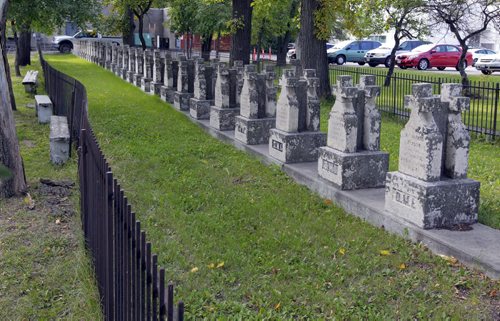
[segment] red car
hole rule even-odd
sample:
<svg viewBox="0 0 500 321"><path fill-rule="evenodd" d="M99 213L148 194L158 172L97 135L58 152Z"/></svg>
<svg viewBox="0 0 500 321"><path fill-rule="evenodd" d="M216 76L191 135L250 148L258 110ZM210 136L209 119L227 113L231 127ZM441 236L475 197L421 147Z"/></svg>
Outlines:
<svg viewBox="0 0 500 321"><path fill-rule="evenodd" d="M416 67L420 70L426 70L430 68L435 67L440 70L443 70L447 67L455 67L458 71L458 64L461 53L461 48L455 45L441 44L435 45L434 43L417 47L410 52L400 54L396 58L396 62L399 67L403 69ZM467 51L466 58L465 67L473 65L473 55Z"/></svg>

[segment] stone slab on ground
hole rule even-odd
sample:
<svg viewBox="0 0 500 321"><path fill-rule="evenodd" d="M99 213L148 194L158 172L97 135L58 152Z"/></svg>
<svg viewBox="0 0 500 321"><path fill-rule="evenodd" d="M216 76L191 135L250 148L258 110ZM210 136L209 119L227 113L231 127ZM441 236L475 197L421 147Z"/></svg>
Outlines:
<svg viewBox="0 0 500 321"><path fill-rule="evenodd" d="M414 242L421 242L436 254L452 256L456 258L467 266L476 268L482 271L491 278L500 279L500 231L479 223L472 225L472 230L466 231L457 231L441 229L426 230L385 211L385 188L376 188L357 190L342 191L320 177L317 172L318 162L287 164L282 163L269 155L269 148L268 144L258 145L247 145L235 140L235 131L219 131L211 127L209 120L196 120L190 117L188 113L184 112L188 119L197 124L212 136L233 145L238 149L250 153L258 158L265 164L274 164L279 166L298 183L304 185L321 196L333 201L349 213L359 217L373 225L384 229L392 233L397 234Z"/></svg>

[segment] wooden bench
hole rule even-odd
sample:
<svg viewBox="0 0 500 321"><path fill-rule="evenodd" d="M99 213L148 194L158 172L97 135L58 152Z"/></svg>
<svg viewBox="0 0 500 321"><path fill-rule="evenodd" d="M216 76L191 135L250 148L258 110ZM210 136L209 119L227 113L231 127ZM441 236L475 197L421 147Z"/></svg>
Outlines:
<svg viewBox="0 0 500 321"><path fill-rule="evenodd" d="M69 159L70 143L70 137L69 128L68 124L67 117L63 116L51 116L50 121L50 156L52 163L60 165L65 163Z"/></svg>
<svg viewBox="0 0 500 321"><path fill-rule="evenodd" d="M36 94L37 83L38 71L30 70L26 73L26 74L22 82L25 88L25 92L30 93Z"/></svg>

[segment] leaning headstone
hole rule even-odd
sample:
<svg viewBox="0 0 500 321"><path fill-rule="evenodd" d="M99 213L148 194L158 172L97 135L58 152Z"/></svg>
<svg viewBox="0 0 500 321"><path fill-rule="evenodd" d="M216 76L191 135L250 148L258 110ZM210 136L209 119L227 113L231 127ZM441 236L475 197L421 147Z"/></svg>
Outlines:
<svg viewBox="0 0 500 321"><path fill-rule="evenodd" d="M282 89L277 103L276 116L276 128L271 129L269 141L269 152L271 156L285 163L304 162L311 162L317 160L319 147L326 145L326 134L319 132L319 106L317 94L317 88L319 84L319 79L315 77L315 70L304 70L305 77L298 78L293 70L285 70L282 80Z"/></svg>
<svg viewBox="0 0 500 321"><path fill-rule="evenodd" d="M170 52L166 52L166 55L164 61L164 86L161 86L160 91L160 95L161 99L172 104L174 103L174 94L177 89L178 67L178 60L173 60Z"/></svg>
<svg viewBox="0 0 500 321"><path fill-rule="evenodd" d="M129 47L128 45L124 45L123 47L122 54L122 67L121 71L120 76L122 79L126 80L127 76L128 67L129 63Z"/></svg>
<svg viewBox="0 0 500 321"><path fill-rule="evenodd" d="M136 48L136 53L134 81L133 83L138 87L142 86L141 85L141 81L143 77L144 72L143 67L144 69L144 57L143 50L140 48Z"/></svg>
<svg viewBox="0 0 500 321"><path fill-rule="evenodd" d="M179 110L189 110L190 99L193 97L194 71L194 64L192 59L188 59L183 55L179 55L178 66L177 90L174 94L174 107Z"/></svg>
<svg viewBox="0 0 500 321"><path fill-rule="evenodd" d="M134 47L130 47L129 50L129 61L127 75L127 81L131 83L134 83L135 65L137 64L135 63L136 57L136 51Z"/></svg>
<svg viewBox="0 0 500 321"><path fill-rule="evenodd" d="M336 99L331 111L328 126L328 133L327 146L320 148L318 166L318 172L320 176L329 181L342 190L347 190L380 187L384 186L389 163L389 154L380 151L380 138L381 118L374 101L380 93L380 87L375 85L375 76L360 76L360 87L354 87L351 76L338 76L335 92Z"/></svg>
<svg viewBox="0 0 500 321"><path fill-rule="evenodd" d="M225 63L218 63L217 76L215 88L214 103L210 110L210 126L216 129L223 131L234 130L235 128L235 117L239 114L240 110L237 106L236 98L237 94L237 77L235 69L229 69Z"/></svg>
<svg viewBox="0 0 500 321"><path fill-rule="evenodd" d="M236 117L235 130L235 138L244 143L250 145L265 144L269 142L269 135L271 128L275 127L276 117L275 119L276 109L276 89L273 84L274 76L273 70L267 69L264 73L260 74L256 72L255 65L246 65L244 69L244 82L241 93L240 100L240 115Z"/></svg>
<svg viewBox="0 0 500 321"><path fill-rule="evenodd" d="M459 96L461 91L456 84L443 84L441 97L432 95L432 84L413 84L413 95L404 99L411 109L410 119L401 133L399 165L399 171L387 173L385 200L386 210L395 215L403 218L425 229L436 228L447 228L462 224L472 224L477 222L479 203L480 183L476 181L466 178L468 161L469 137L460 117L460 112L469 108L470 104L469 98ZM439 122L442 118L446 119L446 126L440 129Z"/></svg>
<svg viewBox="0 0 500 321"><path fill-rule="evenodd" d="M50 122L50 119L53 114L53 104L48 95L35 95L35 100L36 112L39 124L40 123L45 124Z"/></svg>
<svg viewBox="0 0 500 321"><path fill-rule="evenodd" d="M190 99L190 115L196 119L209 119L210 115L210 106L214 104L212 87L213 75L213 66L205 64L204 59L200 58L195 60L193 98Z"/></svg>
<svg viewBox="0 0 500 321"><path fill-rule="evenodd" d="M152 85L151 83L152 88L152 92L156 95L160 96L160 89L163 84L162 80L163 70L163 66L161 57L161 53L159 49L155 49L153 52L153 66Z"/></svg>
<svg viewBox="0 0 500 321"><path fill-rule="evenodd" d="M151 93L151 87L153 68L153 58L152 53L150 49L145 49L143 55L144 59L143 66L143 76L141 79L141 90L147 93Z"/></svg>
<svg viewBox="0 0 500 321"><path fill-rule="evenodd" d="M57 165L61 165L65 163L69 158L70 144L70 136L68 122L66 116L50 116L50 158L52 163Z"/></svg>

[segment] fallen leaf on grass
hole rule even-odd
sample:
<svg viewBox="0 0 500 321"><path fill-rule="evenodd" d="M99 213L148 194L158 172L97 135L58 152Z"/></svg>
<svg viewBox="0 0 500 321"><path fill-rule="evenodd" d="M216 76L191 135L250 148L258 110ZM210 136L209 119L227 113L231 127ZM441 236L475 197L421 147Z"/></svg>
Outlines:
<svg viewBox="0 0 500 321"><path fill-rule="evenodd" d="M325 199L324 202L325 205L331 205L334 203L329 199Z"/></svg>
<svg viewBox="0 0 500 321"><path fill-rule="evenodd" d="M61 220L60 219L56 219L55 224L59 225L61 222Z"/></svg>
<svg viewBox="0 0 500 321"><path fill-rule="evenodd" d="M405 270L407 267L405 263L401 263L399 266L400 271L401 270Z"/></svg>
<svg viewBox="0 0 500 321"><path fill-rule="evenodd" d="M380 250L380 252L379 252L381 256L387 256L391 255L391 252L388 250Z"/></svg>
<svg viewBox="0 0 500 321"><path fill-rule="evenodd" d="M197 267L193 267L190 271L191 273L195 273L199 271L199 268Z"/></svg>
<svg viewBox="0 0 500 321"><path fill-rule="evenodd" d="M339 254L344 255L345 255L346 251L346 249L345 248L341 248L338 250Z"/></svg>
<svg viewBox="0 0 500 321"><path fill-rule="evenodd" d="M214 263L210 263L207 267L210 269L214 269L215 268L215 264Z"/></svg>
<svg viewBox="0 0 500 321"><path fill-rule="evenodd" d="M223 261L219 263L218 263L216 267L216 268L220 269L218 268L223 268L224 266L224 262Z"/></svg>
<svg viewBox="0 0 500 321"><path fill-rule="evenodd" d="M24 197L24 201L27 205L30 210L33 210L35 207L35 203L30 194L28 193L27 192L25 199Z"/></svg>
<svg viewBox="0 0 500 321"><path fill-rule="evenodd" d="M496 297L498 293L497 290L494 290L490 291L488 295L492 298L495 298Z"/></svg>
<svg viewBox="0 0 500 321"><path fill-rule="evenodd" d="M448 264L453 266L457 264L458 262L458 260L454 257L452 256L440 255L441 258L448 262Z"/></svg>
<svg viewBox="0 0 500 321"><path fill-rule="evenodd" d="M275 310L279 310L281 306L281 303L279 303L275 305L274 308Z"/></svg>

